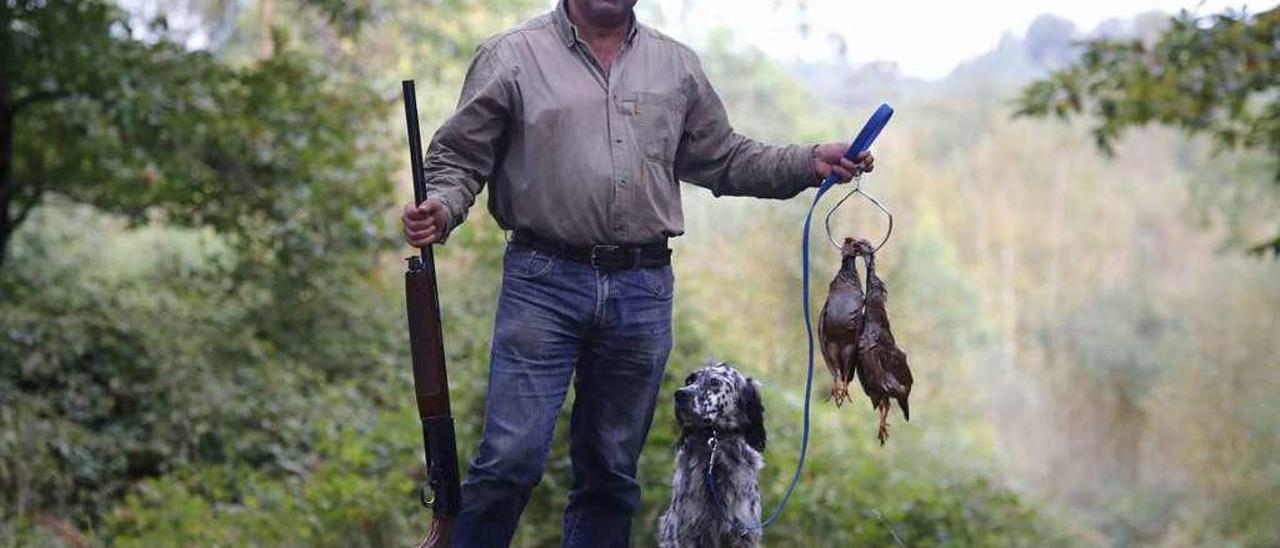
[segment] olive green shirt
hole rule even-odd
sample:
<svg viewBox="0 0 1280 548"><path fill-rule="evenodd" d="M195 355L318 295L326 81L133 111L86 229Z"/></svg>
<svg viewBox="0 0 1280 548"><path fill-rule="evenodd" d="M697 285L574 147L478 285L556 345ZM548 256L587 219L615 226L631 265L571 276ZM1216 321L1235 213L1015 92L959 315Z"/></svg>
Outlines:
<svg viewBox="0 0 1280 548"><path fill-rule="evenodd" d="M436 132L425 155L427 196L442 201L450 212L450 229L461 223L485 181L490 182L489 208L503 229L528 229L539 236L572 245L651 243L684 233L679 181L684 180L709 189L715 194L787 199L818 183L811 158L812 146L774 146L754 141L735 132L718 97L703 72L696 54L689 47L636 22L608 72L598 63L567 16L563 3L556 9L487 40L478 47L467 74L457 110Z"/></svg>

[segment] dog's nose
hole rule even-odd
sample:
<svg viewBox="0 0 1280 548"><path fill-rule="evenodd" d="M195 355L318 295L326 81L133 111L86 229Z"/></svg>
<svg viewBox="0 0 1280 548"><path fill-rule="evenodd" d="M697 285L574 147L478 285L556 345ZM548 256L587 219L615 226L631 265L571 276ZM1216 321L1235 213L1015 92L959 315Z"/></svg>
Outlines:
<svg viewBox="0 0 1280 548"><path fill-rule="evenodd" d="M676 403L687 403L692 397L692 393L684 389L680 389L676 390L674 395Z"/></svg>

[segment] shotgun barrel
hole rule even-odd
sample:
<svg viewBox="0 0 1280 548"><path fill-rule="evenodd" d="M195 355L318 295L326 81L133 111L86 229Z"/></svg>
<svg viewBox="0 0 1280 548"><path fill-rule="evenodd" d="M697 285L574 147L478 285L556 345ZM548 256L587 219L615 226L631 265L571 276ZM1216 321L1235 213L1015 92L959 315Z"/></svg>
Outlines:
<svg viewBox="0 0 1280 548"><path fill-rule="evenodd" d="M428 477L427 484L423 486L422 501L434 511L429 533L419 546L426 547L445 547L450 545L453 521L461 506L461 492L454 425L451 413L434 255L431 246L425 246L420 256L409 257L405 277L408 320L415 396L422 427ZM404 104L408 131L415 203L421 203L426 194L420 132L413 80L404 80L403 84ZM429 501L425 493L429 488L433 497Z"/></svg>

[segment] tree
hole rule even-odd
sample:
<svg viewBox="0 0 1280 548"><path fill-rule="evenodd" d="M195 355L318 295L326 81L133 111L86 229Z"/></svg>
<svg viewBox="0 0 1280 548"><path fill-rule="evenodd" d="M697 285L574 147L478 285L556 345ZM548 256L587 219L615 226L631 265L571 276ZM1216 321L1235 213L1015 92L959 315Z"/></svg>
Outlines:
<svg viewBox="0 0 1280 548"><path fill-rule="evenodd" d="M1098 148L1111 155L1114 143L1126 129L1151 123L1177 127L1191 134L1204 134L1212 137L1220 149L1257 150L1280 161L1280 8L1253 15L1242 12L1230 12L1210 17L1198 17L1185 11L1170 20L1168 27L1153 40L1100 38L1087 41L1079 61L1025 87L1019 100L1017 115L1027 116L1055 115L1063 119L1086 112L1098 120L1092 131ZM1280 254L1280 233L1252 247L1253 252ZM1280 191L1280 163L1276 167L1276 190Z"/></svg>
<svg viewBox="0 0 1280 548"><path fill-rule="evenodd" d="M159 218L180 226L205 226L249 240L250 233L262 235L264 226L298 226L294 233L343 234L344 241L370 236L365 228L376 221L389 188L388 167L352 129L367 127L383 113L386 103L358 83L333 81L304 57L276 47L271 56L241 68L221 63L210 52L190 50L165 38L166 21L161 17L136 30L123 10L103 0L57 1L16 0L0 4L0 193L0 266L14 232L45 197L54 193L142 222ZM307 2L345 28L362 13L336 10L333 2ZM297 202L325 202L324 215L295 219ZM343 200L334 200L331 188L343 188Z"/></svg>
<svg viewBox="0 0 1280 548"><path fill-rule="evenodd" d="M371 252L389 241L382 216L392 202L391 164L381 126L393 105L359 80L326 69L326 60L291 47L285 32L272 29L270 54L232 64L213 51L187 49L160 16L143 24L106 0L10 0L0 4L0 270L0 330L6 334L0 351L0 430L16 434L0 443L0 538L12 517L51 512L80 528L93 525L136 482L197 463L246 463L258 470L300 470L317 437L304 419L347 401L367 405L368 394L343 383L390 355L392 331L372 283L363 283ZM67 199L139 224L207 228L219 233L217 252L195 250L202 259L179 268L143 268L140 275L76 277L72 272L103 273L119 249L104 244L82 254L92 235L119 231ZM300 0L297 4L345 33L357 23L360 11L340 11L338 1ZM62 257L75 257L79 266L68 271ZM160 243L149 250L165 257L168 246ZM337 384L345 393L323 394Z"/></svg>

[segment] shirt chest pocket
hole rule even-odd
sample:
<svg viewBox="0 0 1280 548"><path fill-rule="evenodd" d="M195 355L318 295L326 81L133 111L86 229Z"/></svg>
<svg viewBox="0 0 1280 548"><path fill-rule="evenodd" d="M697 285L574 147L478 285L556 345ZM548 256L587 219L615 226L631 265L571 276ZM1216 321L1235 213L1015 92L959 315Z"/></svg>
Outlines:
<svg viewBox="0 0 1280 548"><path fill-rule="evenodd" d="M618 104L619 112L630 119L634 137L640 151L646 158L666 164L673 164L683 127L683 121L685 110L685 100L682 95L650 92L635 92L623 96Z"/></svg>

